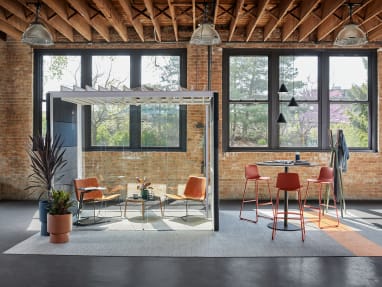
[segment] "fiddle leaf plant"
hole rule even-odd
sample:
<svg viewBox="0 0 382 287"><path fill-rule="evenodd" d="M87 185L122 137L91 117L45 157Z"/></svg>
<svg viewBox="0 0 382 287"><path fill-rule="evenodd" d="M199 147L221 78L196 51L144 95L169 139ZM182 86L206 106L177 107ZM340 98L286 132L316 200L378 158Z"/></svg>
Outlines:
<svg viewBox="0 0 382 287"><path fill-rule="evenodd" d="M71 213L69 209L73 206L74 202L75 201L71 200L71 196L69 192L62 190L55 190L53 189L51 194L52 198L49 209L49 214L54 215L60 215L67 214Z"/></svg>
<svg viewBox="0 0 382 287"><path fill-rule="evenodd" d="M28 152L31 162L32 173L28 176L29 182L27 189L34 189L39 188L40 192L38 198L39 199L44 196L50 201L52 198L53 178L57 175L57 172L65 166L66 166L67 162L64 158L65 149L63 149L63 142L60 136L52 138L49 133L46 133L45 137L39 134L34 136L30 136L30 145ZM61 175L55 178L58 182L64 175Z"/></svg>

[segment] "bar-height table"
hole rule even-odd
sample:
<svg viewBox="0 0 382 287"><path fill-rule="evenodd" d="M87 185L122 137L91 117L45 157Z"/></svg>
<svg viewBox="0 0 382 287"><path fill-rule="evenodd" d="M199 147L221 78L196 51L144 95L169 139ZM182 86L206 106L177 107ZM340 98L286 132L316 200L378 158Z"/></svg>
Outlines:
<svg viewBox="0 0 382 287"><path fill-rule="evenodd" d="M317 164L304 161L279 160L274 160L272 161L256 162L257 165L262 166L267 166L284 167L284 172L288 174L289 167L297 166L302 167L310 167L317 166ZM288 224L288 218L287 214L288 210L288 192L284 190L284 222L278 222L276 228L277 230L288 231L296 231L301 229L300 226L295 225L291 224ZM268 224L269 228L273 229L273 223Z"/></svg>

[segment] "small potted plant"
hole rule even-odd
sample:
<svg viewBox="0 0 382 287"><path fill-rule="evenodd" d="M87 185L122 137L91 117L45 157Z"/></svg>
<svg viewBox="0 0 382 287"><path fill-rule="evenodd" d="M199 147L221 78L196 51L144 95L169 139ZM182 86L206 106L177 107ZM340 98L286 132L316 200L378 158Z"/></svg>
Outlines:
<svg viewBox="0 0 382 287"><path fill-rule="evenodd" d="M137 187L138 191L139 189L141 194L142 199L148 199L149 193L148 189L152 189L152 187L150 187L151 183L151 182L148 181L146 177L140 178L141 177L136 177L137 183L138 183Z"/></svg>
<svg viewBox="0 0 382 287"><path fill-rule="evenodd" d="M50 234L47 231L47 214L50 202L52 198L51 193L53 186L53 180L57 173L68 163L64 158L65 149L63 149L63 142L60 136L52 138L48 132L45 137L39 134L30 137L30 145L28 152L31 162L32 173L29 176L29 184L26 189L31 189L35 192L39 193L38 197L39 203L39 210L41 226L41 235L46 236ZM62 175L54 179L59 180L63 175Z"/></svg>
<svg viewBox="0 0 382 287"><path fill-rule="evenodd" d="M69 192L62 190L52 190L51 194L52 198L50 203L48 216L47 221L47 230L50 234L50 243L64 243L69 241L69 235L72 229L72 214L70 210L74 203L71 199L71 196Z"/></svg>

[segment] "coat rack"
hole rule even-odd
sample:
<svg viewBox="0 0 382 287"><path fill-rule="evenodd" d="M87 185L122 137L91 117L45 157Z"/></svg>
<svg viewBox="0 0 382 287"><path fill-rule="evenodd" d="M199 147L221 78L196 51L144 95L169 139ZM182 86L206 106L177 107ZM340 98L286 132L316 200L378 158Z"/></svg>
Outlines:
<svg viewBox="0 0 382 287"><path fill-rule="evenodd" d="M343 180L342 175L343 169L341 165L339 160L340 156L339 153L341 148L341 136L343 136L343 130L337 130L336 139L335 143L333 139L333 134L332 130L329 130L329 143L331 151L330 167L333 167L334 175L334 193L336 196L337 202L341 203L340 204L341 218L346 212L346 208L344 192L343 185ZM326 198L328 205L329 198L328 193L328 189ZM345 158L341 160L348 160Z"/></svg>

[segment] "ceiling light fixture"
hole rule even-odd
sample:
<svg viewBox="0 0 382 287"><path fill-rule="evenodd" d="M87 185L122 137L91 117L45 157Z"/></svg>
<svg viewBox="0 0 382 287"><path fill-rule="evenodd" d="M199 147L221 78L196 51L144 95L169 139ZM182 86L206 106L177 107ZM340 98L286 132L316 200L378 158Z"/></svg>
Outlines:
<svg viewBox="0 0 382 287"><path fill-rule="evenodd" d="M221 43L221 39L219 34L215 29L215 28L214 24L208 22L208 9L207 4L205 4L205 8L203 14L203 21L193 33L190 40L190 44L195 45L217 45Z"/></svg>
<svg viewBox="0 0 382 287"><path fill-rule="evenodd" d="M48 29L41 23L39 21L39 14L41 6L41 2L39 1L35 3L34 3L36 7L36 16L34 22L32 22L22 35L22 42L31 45L41 45L45 46L54 45L53 41L52 36Z"/></svg>
<svg viewBox="0 0 382 287"><path fill-rule="evenodd" d="M366 34L357 24L353 23L352 16L353 6L356 5L360 5L356 3L352 3L348 2L347 4L349 8L349 11L350 23L345 25L338 34L335 40L334 45L341 46L359 46L363 45L367 43L367 39Z"/></svg>
<svg viewBox="0 0 382 287"><path fill-rule="evenodd" d="M277 123L286 123L286 120L282 113L280 113L277 120Z"/></svg>

